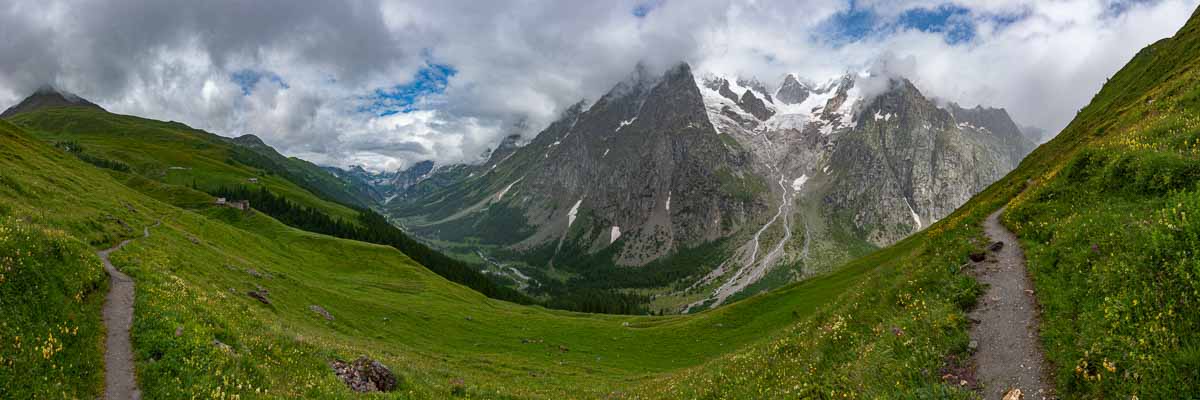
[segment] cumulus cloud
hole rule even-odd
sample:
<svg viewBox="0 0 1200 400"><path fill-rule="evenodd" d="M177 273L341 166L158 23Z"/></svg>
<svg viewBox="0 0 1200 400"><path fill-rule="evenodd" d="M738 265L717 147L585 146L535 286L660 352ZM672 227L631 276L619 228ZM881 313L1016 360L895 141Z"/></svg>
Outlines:
<svg viewBox="0 0 1200 400"><path fill-rule="evenodd" d="M0 105L13 103L47 82L79 94L115 112L182 122L226 136L254 133L285 153L329 165L361 164L376 170L400 168L428 158L441 163L473 161L508 134L533 135L567 107L583 98L595 99L641 63L656 71L683 60L702 71L756 77L771 86L788 72L817 81L886 64L888 70L911 79L927 94L964 104L1006 107L1018 122L1057 132L1138 49L1179 29L1199 0L1134 1L1130 0L955 0L814 0L799 2L763 2L748 0L626 0L610 2L485 2L462 0L344 1L242 0L8 0L0 10Z"/></svg>

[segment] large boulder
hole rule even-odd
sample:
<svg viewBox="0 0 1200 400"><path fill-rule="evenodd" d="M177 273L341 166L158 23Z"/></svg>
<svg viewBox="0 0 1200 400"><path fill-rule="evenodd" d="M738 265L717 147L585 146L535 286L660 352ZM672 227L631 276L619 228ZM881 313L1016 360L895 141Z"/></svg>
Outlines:
<svg viewBox="0 0 1200 400"><path fill-rule="evenodd" d="M353 391L362 393L379 391L380 392L390 392L398 389L399 383L397 378L388 367L381 363L366 356L362 356L352 362L336 360L331 363L332 368L337 376Z"/></svg>

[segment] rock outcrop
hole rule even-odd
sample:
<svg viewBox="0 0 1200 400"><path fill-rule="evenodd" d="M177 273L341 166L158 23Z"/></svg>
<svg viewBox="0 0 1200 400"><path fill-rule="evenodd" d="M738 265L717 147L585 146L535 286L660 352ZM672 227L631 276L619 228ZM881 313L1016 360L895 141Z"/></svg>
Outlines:
<svg viewBox="0 0 1200 400"><path fill-rule="evenodd" d="M373 392L390 392L396 390L400 383L395 374L386 366L378 361L362 356L352 362L336 360L331 363L331 367L336 375L353 391L362 393Z"/></svg>

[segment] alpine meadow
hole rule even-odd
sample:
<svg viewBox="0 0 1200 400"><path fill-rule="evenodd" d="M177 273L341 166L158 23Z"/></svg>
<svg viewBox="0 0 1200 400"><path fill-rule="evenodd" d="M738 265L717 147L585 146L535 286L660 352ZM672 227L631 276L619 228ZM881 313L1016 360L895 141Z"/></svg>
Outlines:
<svg viewBox="0 0 1200 400"><path fill-rule="evenodd" d="M1179 399L1200 397L1200 5L1196 0L827 1L647 0L608 2L333 1L187 2L16 0L0 9L0 105L0 198L0 399Z"/></svg>

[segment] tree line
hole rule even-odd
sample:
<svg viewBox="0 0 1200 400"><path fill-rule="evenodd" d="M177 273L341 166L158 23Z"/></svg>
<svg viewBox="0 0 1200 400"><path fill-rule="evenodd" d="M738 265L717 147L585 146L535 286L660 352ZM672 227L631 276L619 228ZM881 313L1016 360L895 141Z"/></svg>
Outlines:
<svg viewBox="0 0 1200 400"><path fill-rule="evenodd" d="M466 286L491 298L529 305L539 303L519 291L498 284L485 275L461 261L447 256L413 239L387 221L385 217L371 210L358 208L357 224L329 216L319 210L299 205L262 187L255 189L244 186L222 187L201 189L215 196L236 200L249 200L251 207L295 228L347 239L392 246L435 273L449 280Z"/></svg>

